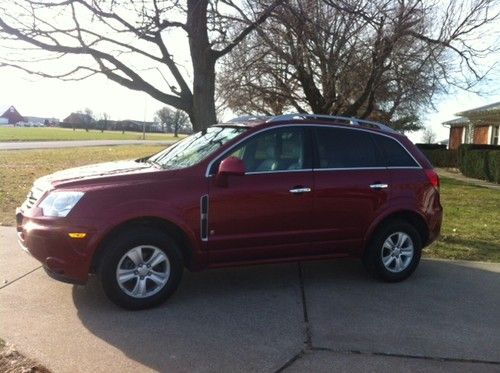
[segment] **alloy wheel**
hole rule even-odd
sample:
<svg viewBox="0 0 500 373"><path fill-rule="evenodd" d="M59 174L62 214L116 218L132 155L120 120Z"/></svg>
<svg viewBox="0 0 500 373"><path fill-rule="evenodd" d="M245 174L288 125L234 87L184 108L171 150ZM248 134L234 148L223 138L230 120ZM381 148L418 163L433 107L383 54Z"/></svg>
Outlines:
<svg viewBox="0 0 500 373"><path fill-rule="evenodd" d="M126 252L120 260L116 269L116 279L119 286L127 295L136 298L144 298L149 297L159 292L165 285L168 281L170 276L170 262L167 256L162 250L157 247L149 245L141 245L133 248Z"/></svg>
<svg viewBox="0 0 500 373"><path fill-rule="evenodd" d="M381 251L381 257L384 267L391 272L396 273L404 271L410 264L414 255L414 247L412 239L407 233L401 232L396 232L391 234L390 234L384 242Z"/></svg>

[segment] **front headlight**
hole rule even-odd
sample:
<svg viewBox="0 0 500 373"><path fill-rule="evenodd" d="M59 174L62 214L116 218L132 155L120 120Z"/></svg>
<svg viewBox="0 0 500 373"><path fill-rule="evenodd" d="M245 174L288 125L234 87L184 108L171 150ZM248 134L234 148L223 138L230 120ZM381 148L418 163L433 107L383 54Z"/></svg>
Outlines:
<svg viewBox="0 0 500 373"><path fill-rule="evenodd" d="M53 191L46 197L42 201L39 206L42 210L44 216L55 217L66 217L68 214L81 198L84 194L83 192L67 191Z"/></svg>

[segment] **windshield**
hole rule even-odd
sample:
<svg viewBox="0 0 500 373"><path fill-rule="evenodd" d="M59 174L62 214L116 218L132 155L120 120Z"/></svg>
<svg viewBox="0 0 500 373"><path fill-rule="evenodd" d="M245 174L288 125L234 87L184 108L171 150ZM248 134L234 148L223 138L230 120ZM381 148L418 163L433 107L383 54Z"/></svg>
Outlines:
<svg viewBox="0 0 500 373"><path fill-rule="evenodd" d="M198 132L178 142L174 145L157 154L150 157L147 161L157 164L164 168L171 169L178 169L192 166L204 159L229 141L248 129L241 127L209 127L205 132Z"/></svg>

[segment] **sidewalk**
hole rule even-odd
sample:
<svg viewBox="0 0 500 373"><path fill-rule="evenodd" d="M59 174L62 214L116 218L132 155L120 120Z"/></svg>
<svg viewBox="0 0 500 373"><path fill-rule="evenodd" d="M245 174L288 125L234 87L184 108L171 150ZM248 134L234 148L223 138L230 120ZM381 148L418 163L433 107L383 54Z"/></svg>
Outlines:
<svg viewBox="0 0 500 373"><path fill-rule="evenodd" d="M459 172L455 172L445 168L436 168L439 175L443 177L450 178L474 185L491 189L496 190L500 190L500 184L498 184L484 180L471 178L465 176Z"/></svg>

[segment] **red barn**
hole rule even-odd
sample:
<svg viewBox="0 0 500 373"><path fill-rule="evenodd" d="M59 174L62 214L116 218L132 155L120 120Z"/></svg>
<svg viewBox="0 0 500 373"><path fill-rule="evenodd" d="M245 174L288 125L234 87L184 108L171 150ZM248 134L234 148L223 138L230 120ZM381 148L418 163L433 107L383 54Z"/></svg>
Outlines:
<svg viewBox="0 0 500 373"><path fill-rule="evenodd" d="M16 124L16 123L24 121L24 119L22 115L18 112L14 106L10 106L0 117L0 118L4 118L7 119L9 124Z"/></svg>

